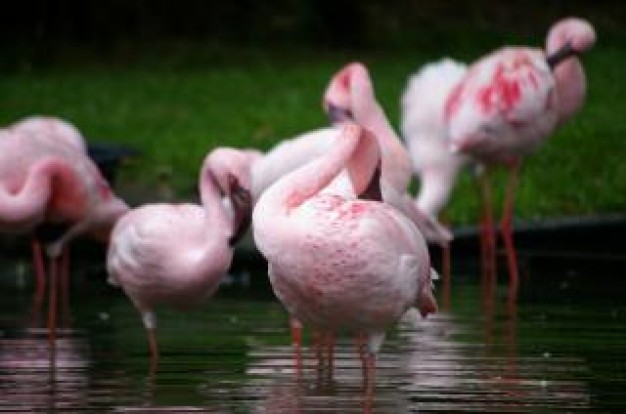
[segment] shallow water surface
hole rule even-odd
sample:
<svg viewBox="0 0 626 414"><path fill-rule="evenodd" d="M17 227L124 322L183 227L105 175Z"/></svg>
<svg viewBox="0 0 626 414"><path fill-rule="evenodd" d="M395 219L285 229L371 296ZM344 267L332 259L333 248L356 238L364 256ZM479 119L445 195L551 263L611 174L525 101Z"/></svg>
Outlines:
<svg viewBox="0 0 626 414"><path fill-rule="evenodd" d="M234 271L232 284L223 286L217 296L198 309L185 313L159 309L159 344L162 353L157 372L150 375L145 334L138 315L121 291L107 285L100 265L73 267L69 303L61 309L58 338L54 347L49 346L44 310L33 309L30 267L23 261L9 261L0 266L0 411L90 412L105 411L240 413L362 413L367 405L363 393L361 366L353 337L340 337L336 346L334 372L318 371L306 331L301 370L296 367L286 313L273 297L265 279L263 267ZM372 413L448 412L569 412L588 411L619 412L625 408L626 362L625 288L619 274L610 266L604 270L592 267L592 272L558 269L525 271L518 293L508 288L505 278L496 283L483 280L473 267L455 272L448 298L444 287L438 286L440 312L425 320L410 314L391 330L378 358L376 388Z"/></svg>

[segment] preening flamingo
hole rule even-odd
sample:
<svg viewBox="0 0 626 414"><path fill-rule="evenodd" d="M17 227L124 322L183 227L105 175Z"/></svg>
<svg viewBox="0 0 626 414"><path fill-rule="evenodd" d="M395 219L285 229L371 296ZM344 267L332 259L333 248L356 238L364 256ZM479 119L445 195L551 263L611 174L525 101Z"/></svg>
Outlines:
<svg viewBox="0 0 626 414"><path fill-rule="evenodd" d="M447 245L452 238L451 232L439 223L435 215L414 205L407 190L412 177L411 160L407 150L391 125L383 109L376 98L372 81L366 66L359 62L352 62L341 68L332 78L324 94L322 105L330 119L336 125L340 125L344 122L355 122L372 131L379 143L381 150L382 167L381 186L384 200L400 210L408 217L412 219L428 240L443 246Z"/></svg>
<svg viewBox="0 0 626 414"><path fill-rule="evenodd" d="M87 147L84 138L78 129L72 124L60 118L48 116L29 116L13 123L8 126L8 130L25 135L37 135L38 139L49 140L51 145L57 144L71 147L82 153L87 153ZM32 239L31 244L33 255L33 262L36 278L36 301L40 301L40 297L45 289L45 268L41 242L46 242L58 237L56 228L44 225L45 226L39 226ZM69 272L69 246L63 249L61 260L61 276L63 288L61 293L66 294Z"/></svg>
<svg viewBox="0 0 626 414"><path fill-rule="evenodd" d="M253 211L253 232L256 245L268 261L270 281L274 291L292 316L321 332L347 330L368 335L367 356L368 368L364 374L369 395L373 386L375 357L384 339L386 329L411 307L418 306L423 316L436 310L436 303L431 291L433 270L431 268L425 240L413 223L396 209L380 201L359 199L322 191L346 168L356 195L377 186L380 155L377 140L366 130L354 124L342 127L333 144L326 153L281 178L262 194Z"/></svg>
<svg viewBox="0 0 626 414"><path fill-rule="evenodd" d="M507 254L509 275L512 282L517 284L518 274L516 254L514 249L512 224L514 195L521 158L535 151L554 131L561 124L572 117L583 106L586 88L585 75L578 56L591 48L595 43L596 37L594 29L587 21L576 18L567 18L556 22L548 32L545 50L525 47L504 47L482 58L470 66L466 74L450 93L444 106L444 115L452 151L469 155L485 165L506 165L510 170L501 226L501 230ZM487 251L487 262L495 263L495 240L489 203L487 198L485 215L487 225L485 246Z"/></svg>
<svg viewBox="0 0 626 414"><path fill-rule="evenodd" d="M45 135L24 131L5 129L0 132L0 232L14 234L30 234L43 224L62 225L65 230L45 247L50 260L50 300L49 324L52 341L56 322L56 259L68 242L80 235L87 234L105 242L113 225L118 218L128 210L126 203L114 195L109 186L99 172L97 167L84 153L68 142L52 139Z"/></svg>
<svg viewBox="0 0 626 414"><path fill-rule="evenodd" d="M150 204L133 209L121 218L113 230L107 257L107 267L110 283L121 287L140 313L148 335L152 371L156 368L158 353L156 330L157 323L154 308L160 305L167 305L184 309L197 304L211 295L217 290L220 280L230 266L237 237L242 234L251 216L251 204L249 192L242 188L236 176L221 163L219 158L210 152L205 158L199 177L199 186L201 205L189 204ZM232 212L228 211L222 199L228 197Z"/></svg>

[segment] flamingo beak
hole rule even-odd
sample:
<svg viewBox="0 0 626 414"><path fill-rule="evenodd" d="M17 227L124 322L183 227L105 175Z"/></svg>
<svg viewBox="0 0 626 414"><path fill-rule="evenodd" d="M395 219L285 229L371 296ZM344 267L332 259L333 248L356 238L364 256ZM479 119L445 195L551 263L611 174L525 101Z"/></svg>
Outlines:
<svg viewBox="0 0 626 414"><path fill-rule="evenodd" d="M579 52L573 48L569 41L560 48L548 56L546 57L546 61L551 69L553 69L559 64L565 60L573 56L578 56Z"/></svg>
<svg viewBox="0 0 626 414"><path fill-rule="evenodd" d="M247 231L250 225L252 212L252 198L249 190L241 186L238 179L233 174L228 174L228 188L230 192L229 196L234 209L233 224L233 233L229 241L229 246L234 246L243 236Z"/></svg>
<svg viewBox="0 0 626 414"><path fill-rule="evenodd" d="M354 118L352 113L350 110L337 106L332 103L327 101L325 105L326 112L330 120L333 124L349 121L352 121Z"/></svg>

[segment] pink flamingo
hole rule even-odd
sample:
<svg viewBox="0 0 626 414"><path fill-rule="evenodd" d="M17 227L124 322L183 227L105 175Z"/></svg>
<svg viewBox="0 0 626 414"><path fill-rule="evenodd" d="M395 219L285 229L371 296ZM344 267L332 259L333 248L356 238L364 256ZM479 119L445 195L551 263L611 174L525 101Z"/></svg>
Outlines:
<svg viewBox="0 0 626 414"><path fill-rule="evenodd" d="M168 305L183 309L197 304L215 292L223 275L231 264L234 245L249 223L251 205L249 193L240 186L237 178L215 154L210 153L205 157L199 178L201 205L189 204L150 204L133 209L118 221L113 230L107 256L107 267L110 283L121 287L140 313L147 332L151 361L151 372L155 370L159 355L156 338L156 316L153 309L158 305ZM223 203L223 195L230 199L234 215L230 215Z"/></svg>
<svg viewBox="0 0 626 414"><path fill-rule="evenodd" d="M577 18L566 18L553 25L547 36L545 50L522 47L504 47L480 59L470 67L465 75L449 94L444 109L444 117L447 127L451 151L470 155L475 159L487 165L506 165L510 170L501 225L501 231L506 249L510 281L517 284L518 272L512 226L514 193L522 157L535 151L554 131L557 127L577 113L584 103L586 84L583 68L577 56L594 46L596 36L593 28L587 21ZM495 264L495 237L493 233L493 221L485 175L483 190L485 201L486 239L487 261Z"/></svg>
<svg viewBox="0 0 626 414"><path fill-rule="evenodd" d="M21 131L3 130L0 134L0 231L12 234L30 234L43 224L63 225L65 228L60 236L46 245L46 252L50 260L50 297L48 321L51 342L55 340L56 314L56 279L57 269L56 262L65 245L79 235L87 234L99 240L106 241L111 228L116 220L129 209L127 205L113 194L108 184L101 176L96 165L84 153L79 151L73 146L38 134Z"/></svg>
<svg viewBox="0 0 626 414"><path fill-rule="evenodd" d="M381 190L383 200L397 208L413 221L428 239L447 246L453 235L435 219L416 208L407 190L411 177L410 161L405 148L390 124L382 108L377 101L367 67L357 62L346 65L332 77L324 94L323 103L324 108L335 125L334 127L318 129L281 142L269 151L252 166L252 193L255 200L273 183L289 172L317 157L326 153L333 144L342 123L351 119L373 131L382 150ZM355 196L350 183L344 178L339 177L330 184L334 192L338 191L347 196ZM292 339L297 348L301 343L301 324L295 319L291 317ZM328 343L329 353L332 353L332 338L325 336Z"/></svg>
<svg viewBox="0 0 626 414"><path fill-rule="evenodd" d="M424 239L411 220L390 206L377 200L362 200L322 191L346 168L356 194L361 194L377 184L380 154L376 140L369 132L358 126L349 124L343 127L332 147L322 156L284 176L262 194L253 211L253 232L256 245L268 261L270 280L274 291L291 315L320 332L333 332L344 330L367 333L367 369L364 373L367 394L372 395L375 363L375 356L384 340L385 330L412 306L418 306L423 316L436 310L436 303L431 291L433 273Z"/></svg>
<svg viewBox="0 0 626 414"><path fill-rule="evenodd" d="M48 116L29 116L18 121L8 126L8 129L19 134L30 135L36 135L38 139L50 140L50 144L57 144L72 147L82 153L87 154L87 146L83 137L79 130L72 124L60 118ZM48 229L44 227L40 227L41 230L36 232L31 242L31 246L36 279L36 308L38 308L45 288L45 269L41 239L51 238L46 234ZM64 297L63 302L67 305L67 297L69 270L69 246L65 246L60 259L61 263L61 279L63 288L61 292Z"/></svg>

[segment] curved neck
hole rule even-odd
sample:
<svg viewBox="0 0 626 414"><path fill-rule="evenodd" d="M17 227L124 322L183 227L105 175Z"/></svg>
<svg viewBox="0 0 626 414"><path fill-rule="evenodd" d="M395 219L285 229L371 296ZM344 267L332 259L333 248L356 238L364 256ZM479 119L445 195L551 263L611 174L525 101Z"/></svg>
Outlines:
<svg viewBox="0 0 626 414"><path fill-rule="evenodd" d="M223 203L220 191L219 192L217 181L208 163L205 163L202 168L199 180L199 189L201 202L207 214L207 220L211 223L223 223L223 227L228 228L229 230L229 236L233 231L231 218L226 211Z"/></svg>
<svg viewBox="0 0 626 414"><path fill-rule="evenodd" d="M583 106L586 94L586 80L584 70L580 61L577 57L571 57L561 63L553 69L556 86L557 101L558 103L559 122L562 123L568 120L576 114Z"/></svg>
<svg viewBox="0 0 626 414"><path fill-rule="evenodd" d="M341 172L356 149L363 131L358 125L345 125L339 134L338 138L328 152L283 177L265 191L256 205L269 209L268 212L281 212L286 214L292 209L300 205L318 193L324 188ZM355 182L355 192L360 192L364 188L356 188L361 183ZM352 179L359 179L351 175ZM368 182L363 184L367 186Z"/></svg>
<svg viewBox="0 0 626 414"><path fill-rule="evenodd" d="M67 167L63 163L56 159L48 158L35 163L30 169L26 178L21 188L16 193L11 193L4 188L0 187L0 221L8 224L15 223L23 223L29 221L36 225L45 218L46 208L53 192L53 188L54 180L61 177L67 173Z"/></svg>
<svg viewBox="0 0 626 414"><path fill-rule="evenodd" d="M420 179L420 186L416 201L417 207L423 212L433 217L437 217L446 204L456 181L457 170L443 172L436 169L422 171Z"/></svg>
<svg viewBox="0 0 626 414"><path fill-rule="evenodd" d="M382 174L388 182L398 190L405 190L409 185L411 178L411 164L408 152L395 132L383 110L377 101L370 80L361 76L354 76L350 85L351 90L352 110L355 121L374 133L380 145L382 162Z"/></svg>

